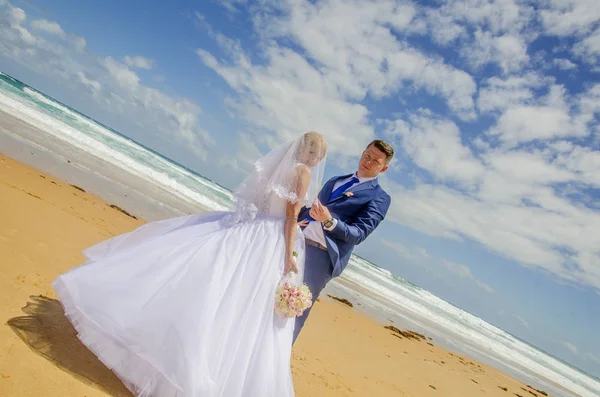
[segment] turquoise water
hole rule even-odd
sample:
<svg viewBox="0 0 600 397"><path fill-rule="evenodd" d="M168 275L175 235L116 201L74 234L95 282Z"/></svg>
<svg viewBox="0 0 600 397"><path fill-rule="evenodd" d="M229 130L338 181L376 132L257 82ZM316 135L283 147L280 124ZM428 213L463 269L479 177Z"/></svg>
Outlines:
<svg viewBox="0 0 600 397"><path fill-rule="evenodd" d="M352 291L353 295L369 303L371 309L404 319L447 342L451 346L473 354L478 358L498 366L524 381L552 391L554 395L600 396L600 382L591 376L524 341L445 301L400 277L362 258L354 256L341 280L360 287L361 292ZM147 183L170 192L183 202L197 204L208 210L228 210L234 207L233 197L230 191L214 182L62 103L7 75L0 73L0 109L5 112L37 128L40 132L68 146L77 148L91 157L100 159L121 170L124 175L129 174L143 180ZM102 173L102 168L92 171ZM552 382L562 387L554 388ZM569 394L560 388L571 390Z"/></svg>
<svg viewBox="0 0 600 397"><path fill-rule="evenodd" d="M138 143L61 103L2 73L0 77L0 90L5 96L3 102L3 110L27 121L35 126L87 152L93 156L97 156L118 166L127 166L126 171L158 184L186 200L200 203L205 208L213 210L224 210L232 208L232 195L228 190L187 168Z"/></svg>

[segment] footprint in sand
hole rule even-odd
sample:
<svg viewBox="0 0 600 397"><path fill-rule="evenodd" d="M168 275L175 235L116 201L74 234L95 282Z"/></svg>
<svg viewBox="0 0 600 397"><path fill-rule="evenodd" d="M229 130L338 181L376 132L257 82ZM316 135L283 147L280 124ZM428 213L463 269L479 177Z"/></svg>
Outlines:
<svg viewBox="0 0 600 397"><path fill-rule="evenodd" d="M30 277L25 276L25 275L21 273L16 276L15 280L22 283L23 284L27 283L28 284L39 289L43 289L42 285L44 281L43 277L38 273L37 272L33 280L32 281Z"/></svg>

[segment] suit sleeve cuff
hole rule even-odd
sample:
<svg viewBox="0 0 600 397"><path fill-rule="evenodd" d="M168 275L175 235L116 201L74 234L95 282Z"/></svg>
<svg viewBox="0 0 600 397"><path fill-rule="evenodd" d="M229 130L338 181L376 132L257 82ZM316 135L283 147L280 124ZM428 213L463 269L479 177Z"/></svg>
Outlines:
<svg viewBox="0 0 600 397"><path fill-rule="evenodd" d="M334 218L333 219L332 224L329 228L325 227L324 228L323 226L324 230L328 231L332 231L337 226L338 220Z"/></svg>

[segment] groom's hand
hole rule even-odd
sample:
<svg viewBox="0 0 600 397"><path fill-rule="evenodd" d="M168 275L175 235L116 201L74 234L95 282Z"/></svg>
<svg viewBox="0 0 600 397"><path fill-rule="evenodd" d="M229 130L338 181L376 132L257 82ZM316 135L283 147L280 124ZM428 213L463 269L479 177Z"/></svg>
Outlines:
<svg viewBox="0 0 600 397"><path fill-rule="evenodd" d="M318 199L311 208L310 211L310 216L317 221L322 222L324 222L332 218L331 214L326 206L322 205L320 201Z"/></svg>

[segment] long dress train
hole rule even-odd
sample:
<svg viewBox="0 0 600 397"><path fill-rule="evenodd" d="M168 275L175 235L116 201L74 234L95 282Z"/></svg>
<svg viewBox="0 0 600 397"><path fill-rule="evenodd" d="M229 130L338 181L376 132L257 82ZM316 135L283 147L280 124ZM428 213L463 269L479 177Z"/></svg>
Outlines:
<svg viewBox="0 0 600 397"><path fill-rule="evenodd" d="M274 312L275 287L282 277L285 251L284 228L285 201L276 198L266 212L261 213L253 220L230 225L223 221L230 214L221 212L187 216L149 223L132 232L104 241L84 251L87 262L58 277L53 285L82 342L138 396L183 397L285 397L294 395L290 366L290 361L294 320L281 319ZM304 242L299 228L294 249L299 253L297 280L302 280L304 257Z"/></svg>

